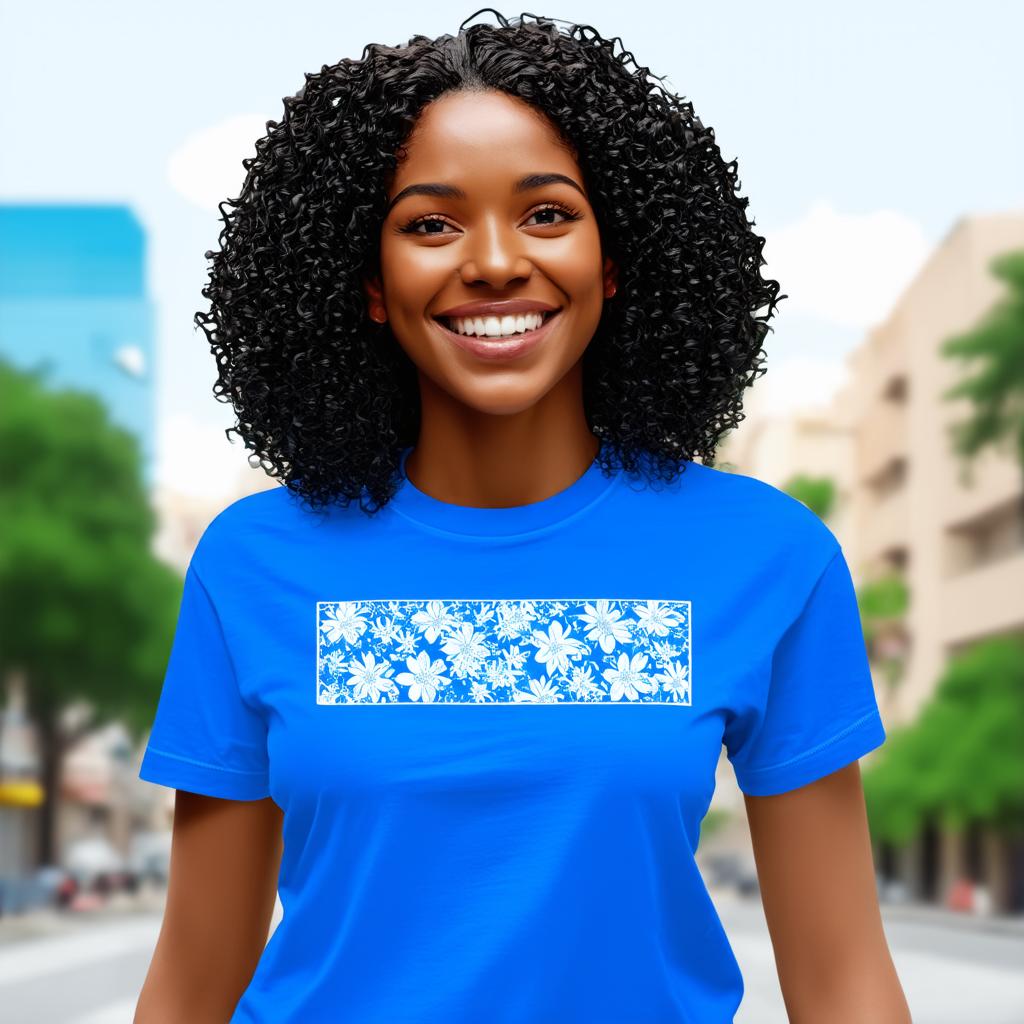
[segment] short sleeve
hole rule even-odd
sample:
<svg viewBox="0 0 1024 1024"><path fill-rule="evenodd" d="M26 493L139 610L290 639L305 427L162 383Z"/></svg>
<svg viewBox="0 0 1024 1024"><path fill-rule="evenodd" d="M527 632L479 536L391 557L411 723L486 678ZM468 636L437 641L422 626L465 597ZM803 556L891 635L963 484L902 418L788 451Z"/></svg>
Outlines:
<svg viewBox="0 0 1024 1024"><path fill-rule="evenodd" d="M816 582L799 615L780 638L773 655L766 700L759 713L725 734L726 746L741 791L750 795L770 795L792 790L839 770L884 743L886 735L877 705L853 581L841 548L837 549Z"/></svg>
<svg viewBox="0 0 1024 1024"><path fill-rule="evenodd" d="M186 572L178 619L156 713L139 772L141 780L205 795L242 800L257 800L269 795L266 725L260 714L242 699L218 613L193 559Z"/></svg>

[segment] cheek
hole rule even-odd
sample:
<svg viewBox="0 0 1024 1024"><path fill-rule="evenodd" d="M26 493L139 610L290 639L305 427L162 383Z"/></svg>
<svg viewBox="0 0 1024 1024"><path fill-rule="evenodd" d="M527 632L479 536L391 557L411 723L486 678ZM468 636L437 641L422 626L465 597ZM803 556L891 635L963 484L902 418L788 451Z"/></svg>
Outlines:
<svg viewBox="0 0 1024 1024"><path fill-rule="evenodd" d="M548 251L542 259L538 259L538 266L543 269L574 302L586 302L596 296L599 302L603 289L602 259L599 236L595 230L586 234L580 233L569 235L559 241L564 243Z"/></svg>
<svg viewBox="0 0 1024 1024"><path fill-rule="evenodd" d="M451 260L441 255L440 247L405 245L395 242L385 243L381 247L380 257L382 273L385 284L385 294L389 307L396 306L422 309L437 293L452 273Z"/></svg>

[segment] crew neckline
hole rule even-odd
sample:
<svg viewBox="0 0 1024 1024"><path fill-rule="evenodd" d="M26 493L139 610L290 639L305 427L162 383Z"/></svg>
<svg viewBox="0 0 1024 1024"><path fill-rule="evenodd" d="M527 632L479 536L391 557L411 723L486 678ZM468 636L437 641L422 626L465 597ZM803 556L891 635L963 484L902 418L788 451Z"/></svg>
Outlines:
<svg viewBox="0 0 1024 1024"><path fill-rule="evenodd" d="M389 503L395 511L407 518L442 531L479 537L504 536L547 528L563 522L595 503L609 493L621 479L621 469L606 477L599 461L599 453L581 476L566 488L540 501L509 507L482 507L461 505L440 500L418 489L405 473L406 462L412 451L412 445L402 449L398 468L399 484Z"/></svg>

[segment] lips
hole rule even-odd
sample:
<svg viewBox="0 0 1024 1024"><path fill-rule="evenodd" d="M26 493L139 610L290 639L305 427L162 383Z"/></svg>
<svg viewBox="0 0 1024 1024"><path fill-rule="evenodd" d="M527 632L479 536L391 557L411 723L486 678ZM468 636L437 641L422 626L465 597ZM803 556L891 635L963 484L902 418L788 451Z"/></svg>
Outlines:
<svg viewBox="0 0 1024 1024"><path fill-rule="evenodd" d="M434 314L434 318L478 317L516 315L529 312L556 312L560 306L538 299L518 298L501 300L478 300L453 306Z"/></svg>

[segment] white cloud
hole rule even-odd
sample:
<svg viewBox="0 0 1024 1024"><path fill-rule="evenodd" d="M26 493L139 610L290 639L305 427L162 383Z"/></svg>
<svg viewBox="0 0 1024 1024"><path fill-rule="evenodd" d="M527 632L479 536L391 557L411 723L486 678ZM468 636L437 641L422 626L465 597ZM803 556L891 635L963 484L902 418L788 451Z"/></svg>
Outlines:
<svg viewBox="0 0 1024 1024"><path fill-rule="evenodd" d="M232 117L201 130L186 138L171 155L167 164L167 179L172 188L186 200L206 210L218 214L217 204L240 193L246 172L241 162L244 158L256 156L255 141L267 133L265 115L244 114Z"/></svg>
<svg viewBox="0 0 1024 1024"><path fill-rule="evenodd" d="M130 344L119 347L113 357L116 364L129 375L140 378L144 376L146 369L146 355L138 345Z"/></svg>
<svg viewBox="0 0 1024 1024"><path fill-rule="evenodd" d="M883 210L863 215L850 215L837 212L828 201L814 201L800 220L773 232L764 231L764 276L777 279L788 298L779 303L779 317L796 313L812 316L846 328L867 329L885 319L898 297L928 257L932 247L919 225L899 211Z"/></svg>

